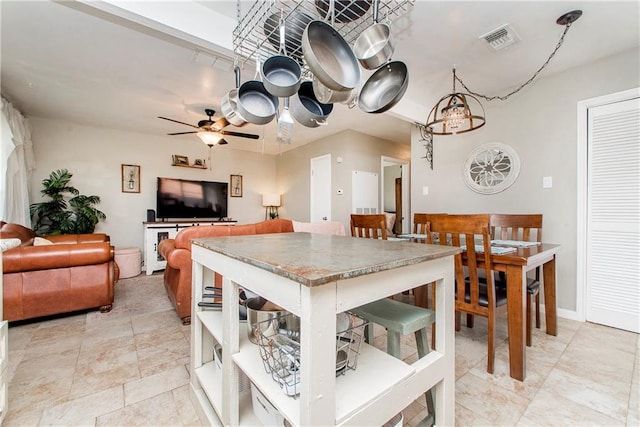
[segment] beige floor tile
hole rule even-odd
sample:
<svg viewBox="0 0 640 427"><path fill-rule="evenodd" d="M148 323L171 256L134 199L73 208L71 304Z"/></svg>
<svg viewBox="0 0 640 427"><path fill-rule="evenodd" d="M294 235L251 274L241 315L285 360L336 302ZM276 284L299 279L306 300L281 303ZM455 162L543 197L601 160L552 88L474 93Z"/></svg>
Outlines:
<svg viewBox="0 0 640 427"><path fill-rule="evenodd" d="M169 391L189 383L189 378L187 370L183 366L179 366L167 371L143 378L125 383L124 387L125 393L125 402L127 406L137 403L141 401L165 392Z"/></svg>
<svg viewBox="0 0 640 427"><path fill-rule="evenodd" d="M456 404L455 413L455 425L460 427L471 426L490 426L494 424L487 419L477 414L460 404Z"/></svg>
<svg viewBox="0 0 640 427"><path fill-rule="evenodd" d="M542 390L552 394L556 394L576 403L590 408L616 420L620 423L624 423L626 419L629 400L629 387L624 391L609 382L600 382L586 378L583 376L577 376L559 369L554 369L550 374L542 388Z"/></svg>
<svg viewBox="0 0 640 427"><path fill-rule="evenodd" d="M99 344L89 345L84 345L78 357L76 372L80 375L89 376L113 370L123 366L136 365L138 361L136 349L133 337L123 337L100 341Z"/></svg>
<svg viewBox="0 0 640 427"><path fill-rule="evenodd" d="M164 310L155 312L142 314L132 318L132 323L134 334L137 335L147 332L166 329L168 328L175 329L179 329L179 323L176 323L176 312L173 310Z"/></svg>
<svg viewBox="0 0 640 427"><path fill-rule="evenodd" d="M93 394L59 404L48 409L43 412L41 423L43 425L64 425L69 426L88 425L95 426L95 418L101 415L109 413L124 407L124 396L123 387L119 385L115 387Z"/></svg>
<svg viewBox="0 0 640 427"><path fill-rule="evenodd" d="M178 408L170 390L153 396L110 413L97 417L96 422L96 427L104 426L109 427L122 426L126 427L133 426L169 426L173 427L183 425Z"/></svg>
<svg viewBox="0 0 640 427"><path fill-rule="evenodd" d="M487 382L472 373L468 373L461 378L456 383L456 392L455 394L456 402L461 405L488 420L494 425L514 425L526 409L530 400L509 390L498 387L487 387Z"/></svg>
<svg viewBox="0 0 640 427"><path fill-rule="evenodd" d="M171 392L177 408L182 424L186 426L192 426L201 425L199 418L192 404L190 396L190 385L186 384L173 390Z"/></svg>
<svg viewBox="0 0 640 427"><path fill-rule="evenodd" d="M127 426L201 426L190 398L188 380L191 327L182 325L164 291L162 272L150 276L142 275L118 281L113 311L103 314L95 311L9 326L9 410L3 426L68 425ZM493 375L486 374L486 319L476 317L474 329L463 326L455 336L456 366L456 424L461 426L494 425L584 426L589 425L640 425L639 406L640 335L592 324L558 318L558 337L547 335L544 328L533 331L533 346L526 351L527 377L523 383L508 377L508 346L506 316L498 318L496 346L496 369ZM403 410L405 426L416 427L427 413L423 396ZM403 337L401 350L405 360L411 362L417 358L413 335ZM376 347L386 352L386 334L383 328L374 325Z"/></svg>
<svg viewBox="0 0 640 427"><path fill-rule="evenodd" d="M81 371L77 371L73 380L73 384L71 389L70 398L77 398L91 394L136 380L140 378L138 363L134 362L91 374L86 374Z"/></svg>
<svg viewBox="0 0 640 427"><path fill-rule="evenodd" d="M581 405L556 393L551 393L542 389L528 407L523 416L518 422L517 426L556 426L560 427L569 426L618 426L623 425L618 421L603 414L587 406Z"/></svg>
<svg viewBox="0 0 640 427"><path fill-rule="evenodd" d="M12 406L10 401L9 406L9 411L5 419L2 424L3 427L18 427L35 426L39 425L42 414L43 408L29 405L18 408Z"/></svg>

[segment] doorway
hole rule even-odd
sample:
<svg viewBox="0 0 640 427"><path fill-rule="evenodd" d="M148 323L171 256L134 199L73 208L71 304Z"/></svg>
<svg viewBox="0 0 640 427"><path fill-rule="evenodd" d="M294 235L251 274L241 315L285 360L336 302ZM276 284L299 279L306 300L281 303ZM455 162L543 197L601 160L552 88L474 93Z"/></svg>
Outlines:
<svg viewBox="0 0 640 427"><path fill-rule="evenodd" d="M380 200L382 201L381 212L388 212L396 214L396 223L395 230L397 234L406 233L410 232L410 216L409 167L409 161L383 156L381 158L381 187Z"/></svg>
<svg viewBox="0 0 640 427"><path fill-rule="evenodd" d="M577 305L579 317L583 320L640 333L640 290L638 284L640 270L640 204L640 88L580 102L578 106L578 214Z"/></svg>

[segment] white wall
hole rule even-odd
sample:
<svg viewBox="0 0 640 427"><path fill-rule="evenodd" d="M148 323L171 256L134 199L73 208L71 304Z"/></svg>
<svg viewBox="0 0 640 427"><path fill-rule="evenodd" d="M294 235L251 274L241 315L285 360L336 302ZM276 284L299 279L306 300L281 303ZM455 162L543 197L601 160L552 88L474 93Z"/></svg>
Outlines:
<svg viewBox="0 0 640 427"><path fill-rule="evenodd" d="M177 167L171 166L173 153L187 156L192 164L194 158L207 158L210 150L195 136L174 137L151 135L86 126L40 118L28 118L32 126L36 166L31 185L31 203L43 201L41 193L43 179L48 177L51 171L67 168L73 175L70 185L75 186L83 195L98 195L102 203L96 207L107 215L107 220L98 224L96 231L109 234L114 245L121 247L143 247L143 223L146 219L146 209L156 209L156 178L160 176L188 179L228 182L231 174L243 175L243 198L229 197L228 215L243 224L264 220L261 194L275 192L276 174L275 156L231 149L227 146L213 147L212 152L212 170ZM141 193L121 193L121 164L141 165Z"/></svg>
<svg viewBox="0 0 640 427"><path fill-rule="evenodd" d="M457 136L434 136L434 171L430 170L424 158L424 149L415 128L412 134L412 208L412 214L417 212L480 213L540 213L544 214L543 241L563 245L557 256L557 299L559 309L576 311L576 286L577 144L577 101L640 86L640 52L635 49L612 57L539 80L506 102L483 102L486 113L486 125L477 131ZM461 170L467 156L476 146L489 142L501 142L514 148L521 160L520 176L512 187L497 195L480 195L470 190L463 182ZM544 175L553 177L553 187L548 189L541 188ZM429 185L429 195L423 197L421 188Z"/></svg>
<svg viewBox="0 0 640 427"><path fill-rule="evenodd" d="M277 157L277 173L280 192L283 196L280 217L303 221L309 221L310 215L310 198L309 194L310 184L310 158L328 154L332 154L332 220L341 222L349 229L349 217L352 208L351 183L352 171L356 170L381 173L381 156L386 156L408 161L410 157L410 145L388 141L353 131L344 131L316 141L293 150L288 151ZM344 189L344 195L336 195L336 189ZM337 163L338 156L342 159L342 163Z"/></svg>

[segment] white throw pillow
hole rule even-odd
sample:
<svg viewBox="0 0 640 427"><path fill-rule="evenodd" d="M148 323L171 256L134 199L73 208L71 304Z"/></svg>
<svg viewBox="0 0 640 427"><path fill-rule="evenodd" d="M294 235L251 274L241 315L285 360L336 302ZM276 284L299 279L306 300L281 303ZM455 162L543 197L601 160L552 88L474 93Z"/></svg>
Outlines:
<svg viewBox="0 0 640 427"><path fill-rule="evenodd" d="M49 240L46 239L41 237L35 237L34 240L33 245L36 246L53 245L54 243Z"/></svg>
<svg viewBox="0 0 640 427"><path fill-rule="evenodd" d="M386 223L387 233L390 235L394 234L393 233L393 228L395 224L396 218L396 214L386 213L385 212L386 219Z"/></svg>
<svg viewBox="0 0 640 427"><path fill-rule="evenodd" d="M16 247L17 247L21 244L21 240L18 238L10 238L6 239L0 239L0 252Z"/></svg>

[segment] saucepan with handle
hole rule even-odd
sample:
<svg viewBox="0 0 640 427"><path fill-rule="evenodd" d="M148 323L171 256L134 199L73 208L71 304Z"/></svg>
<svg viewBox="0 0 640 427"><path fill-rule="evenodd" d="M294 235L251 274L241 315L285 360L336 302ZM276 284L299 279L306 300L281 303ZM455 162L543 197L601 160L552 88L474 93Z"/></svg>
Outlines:
<svg viewBox="0 0 640 427"><path fill-rule="evenodd" d="M280 51L278 55L274 55L268 58L262 65L262 73L264 86L270 94L279 97L288 97L293 95L298 91L301 81L302 70L298 62L291 57L286 55L285 40L285 24L284 19L281 19L280 28Z"/></svg>
<svg viewBox="0 0 640 427"><path fill-rule="evenodd" d="M236 65L234 68L236 83L235 89L230 90L221 100L221 109L222 113L229 123L237 127L242 127L249 123L240 115L240 114L237 108L238 89L240 85L240 70Z"/></svg>
<svg viewBox="0 0 640 427"><path fill-rule="evenodd" d="M260 60L256 61L256 80L245 81L238 89L238 95L237 108L243 118L250 123L258 125L263 125L272 121L275 117L279 107L279 102L278 97L268 92L262 81L257 80L260 73Z"/></svg>
<svg viewBox="0 0 640 427"><path fill-rule="evenodd" d="M357 38L353 48L354 53L359 62L365 69L372 70L376 69L388 62L393 54L395 48L389 24L378 22L378 18L379 0L374 0L373 18L374 24L363 31Z"/></svg>

